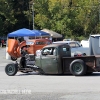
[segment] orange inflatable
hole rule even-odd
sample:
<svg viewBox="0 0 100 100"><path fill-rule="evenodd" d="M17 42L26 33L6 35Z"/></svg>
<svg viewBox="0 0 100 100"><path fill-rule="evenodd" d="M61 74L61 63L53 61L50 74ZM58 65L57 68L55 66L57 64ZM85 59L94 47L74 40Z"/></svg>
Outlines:
<svg viewBox="0 0 100 100"><path fill-rule="evenodd" d="M35 55L37 50L39 50L43 48L43 47L52 43L52 41L48 39L38 39L28 40L28 44L27 45L26 41L22 41L21 43L16 39L8 39L8 50L7 51L11 57L17 58L21 57L21 51L23 48L23 47L27 48L27 53L30 54L34 54Z"/></svg>

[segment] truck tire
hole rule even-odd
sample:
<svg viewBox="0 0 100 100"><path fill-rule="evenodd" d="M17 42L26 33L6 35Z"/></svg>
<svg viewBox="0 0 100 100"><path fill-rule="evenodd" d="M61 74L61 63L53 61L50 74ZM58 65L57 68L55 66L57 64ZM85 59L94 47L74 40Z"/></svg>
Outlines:
<svg viewBox="0 0 100 100"><path fill-rule="evenodd" d="M9 76L13 76L17 73L18 69L18 65L13 63L9 63L11 64L6 65L5 69L5 73Z"/></svg>
<svg viewBox="0 0 100 100"><path fill-rule="evenodd" d="M81 76L86 74L87 67L86 66L83 60L79 59L75 59L77 60L72 61L70 65L70 70L71 74L75 75L76 76Z"/></svg>

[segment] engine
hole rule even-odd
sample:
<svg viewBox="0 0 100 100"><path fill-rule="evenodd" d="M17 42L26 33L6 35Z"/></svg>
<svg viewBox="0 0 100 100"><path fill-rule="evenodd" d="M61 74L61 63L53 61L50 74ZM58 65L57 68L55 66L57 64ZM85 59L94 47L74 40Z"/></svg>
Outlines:
<svg viewBox="0 0 100 100"><path fill-rule="evenodd" d="M26 66L29 65L34 65L35 63L35 55L33 54L26 54L25 56L26 62Z"/></svg>

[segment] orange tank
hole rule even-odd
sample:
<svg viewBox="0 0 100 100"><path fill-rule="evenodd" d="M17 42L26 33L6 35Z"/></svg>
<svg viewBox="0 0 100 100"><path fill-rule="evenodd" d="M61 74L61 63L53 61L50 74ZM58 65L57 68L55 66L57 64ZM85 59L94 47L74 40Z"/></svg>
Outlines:
<svg viewBox="0 0 100 100"><path fill-rule="evenodd" d="M7 53L8 51L9 55L16 58L17 57L17 53L18 41L15 39L8 39L8 48Z"/></svg>

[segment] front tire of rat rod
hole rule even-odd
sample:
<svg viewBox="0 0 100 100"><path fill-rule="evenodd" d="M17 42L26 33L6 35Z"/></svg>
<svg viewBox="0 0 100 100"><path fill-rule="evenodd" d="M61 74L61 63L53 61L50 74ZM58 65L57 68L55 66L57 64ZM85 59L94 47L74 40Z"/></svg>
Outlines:
<svg viewBox="0 0 100 100"><path fill-rule="evenodd" d="M13 76L17 73L18 69L18 65L13 63L6 65L5 69L5 73L9 76Z"/></svg>
<svg viewBox="0 0 100 100"><path fill-rule="evenodd" d="M86 66L83 60L79 59L75 59L77 60L72 61L70 65L70 71L73 75L78 76L82 76L86 74L87 67Z"/></svg>

